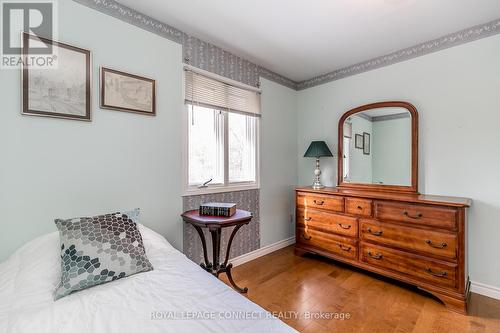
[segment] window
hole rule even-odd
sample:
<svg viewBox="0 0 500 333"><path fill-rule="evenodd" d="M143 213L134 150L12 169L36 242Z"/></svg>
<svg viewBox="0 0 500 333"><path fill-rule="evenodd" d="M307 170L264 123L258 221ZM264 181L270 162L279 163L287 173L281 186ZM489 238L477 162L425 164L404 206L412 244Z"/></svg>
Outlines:
<svg viewBox="0 0 500 333"><path fill-rule="evenodd" d="M343 134L344 132L343 145L343 178L344 182L349 180L350 172L350 163L351 155L350 151L351 151L350 145L351 147L352 129L352 123L348 120L344 123Z"/></svg>
<svg viewBox="0 0 500 333"><path fill-rule="evenodd" d="M260 110L260 98L257 92L243 89L187 70L186 75L186 115L184 119L186 129L185 142L185 153L186 175L184 180L186 193L211 192L258 187L258 134Z"/></svg>
<svg viewBox="0 0 500 333"><path fill-rule="evenodd" d="M189 156L188 161L188 165L189 185L199 185L211 179L211 184L224 184L224 133L223 117L219 111L195 106L189 112L188 127L189 125L188 136L188 152Z"/></svg>
<svg viewBox="0 0 500 333"><path fill-rule="evenodd" d="M350 152L351 138L344 136L343 145L343 179L344 181L348 181L349 179L350 165Z"/></svg>
<svg viewBox="0 0 500 333"><path fill-rule="evenodd" d="M229 168L228 173L230 183L247 182L256 182L256 154L257 130L256 126L257 118L249 116L233 113L227 113L228 125L228 155L229 159L228 164Z"/></svg>

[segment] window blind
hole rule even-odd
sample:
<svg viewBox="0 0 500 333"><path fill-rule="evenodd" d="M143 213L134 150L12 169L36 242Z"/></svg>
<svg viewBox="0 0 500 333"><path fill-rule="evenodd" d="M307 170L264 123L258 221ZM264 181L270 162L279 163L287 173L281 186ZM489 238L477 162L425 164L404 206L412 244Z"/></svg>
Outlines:
<svg viewBox="0 0 500 333"><path fill-rule="evenodd" d="M231 85L226 83L189 70L185 70L185 103L210 108L215 108L221 110L249 115L258 117L261 115L260 108L260 93Z"/></svg>

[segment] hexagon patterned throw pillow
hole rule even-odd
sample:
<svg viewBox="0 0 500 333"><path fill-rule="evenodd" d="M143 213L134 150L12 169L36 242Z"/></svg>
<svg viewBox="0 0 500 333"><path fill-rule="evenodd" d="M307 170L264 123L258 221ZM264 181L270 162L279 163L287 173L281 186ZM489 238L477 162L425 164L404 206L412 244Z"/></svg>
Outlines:
<svg viewBox="0 0 500 333"><path fill-rule="evenodd" d="M61 282L54 295L55 300L77 291L135 274L152 270L153 268L146 256L142 238L136 223L139 217L139 209L130 212L109 214L92 217L85 217L65 220L59 219L54 221L59 230L61 246Z"/></svg>

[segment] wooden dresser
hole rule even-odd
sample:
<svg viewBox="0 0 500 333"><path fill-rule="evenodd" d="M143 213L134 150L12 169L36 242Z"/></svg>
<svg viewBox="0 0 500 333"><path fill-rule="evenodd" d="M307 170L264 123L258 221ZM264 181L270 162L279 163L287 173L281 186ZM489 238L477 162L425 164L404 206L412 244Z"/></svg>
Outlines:
<svg viewBox="0 0 500 333"><path fill-rule="evenodd" d="M306 252L315 253L411 284L431 293L443 301L448 309L461 313L466 313L469 294L469 284L467 268L467 230L466 209L471 205L471 199L434 196L407 193L396 193L355 189L326 188L319 190L307 188L296 188L296 253L300 255Z"/></svg>

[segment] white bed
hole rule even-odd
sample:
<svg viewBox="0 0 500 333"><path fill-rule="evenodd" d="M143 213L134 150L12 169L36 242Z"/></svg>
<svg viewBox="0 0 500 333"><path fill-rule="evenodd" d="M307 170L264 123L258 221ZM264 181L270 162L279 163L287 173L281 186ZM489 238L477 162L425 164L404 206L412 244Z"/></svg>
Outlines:
<svg viewBox="0 0 500 333"><path fill-rule="evenodd" d="M56 232L38 238L28 243L0 265L0 332L46 332L50 333L63 332L226 332L234 333L241 332L297 332L206 272L170 245L162 236L139 224L143 238L147 256L154 267L154 271L142 273L75 293L54 302L53 293L60 279L59 236Z"/></svg>

